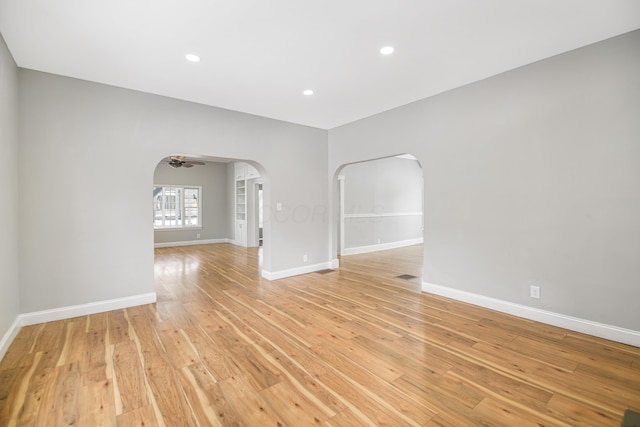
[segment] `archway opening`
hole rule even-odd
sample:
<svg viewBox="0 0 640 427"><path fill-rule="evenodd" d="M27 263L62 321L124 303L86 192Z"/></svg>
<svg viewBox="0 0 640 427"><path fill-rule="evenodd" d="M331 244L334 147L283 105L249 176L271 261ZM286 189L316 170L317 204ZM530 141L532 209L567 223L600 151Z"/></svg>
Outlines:
<svg viewBox="0 0 640 427"><path fill-rule="evenodd" d="M180 153L168 155L159 161L154 169L152 198L153 204L153 217L154 249L167 248L225 243L246 249L249 259L255 254L257 262L246 263L245 267L252 274L259 275L263 267L263 261L270 246L268 241L269 231L265 229L262 221L263 193L268 187L268 179L266 171L259 163L249 160L213 157ZM185 265L179 268L185 270L190 267Z"/></svg>
<svg viewBox="0 0 640 427"><path fill-rule="evenodd" d="M397 275L403 278L419 281L422 272L424 219L424 187L422 166L414 156L407 154L402 154L394 156L369 160L343 165L335 175L336 201L338 208L336 226L336 251L342 260L353 255L371 254L368 258L382 264L397 258L394 262L404 264L397 269L406 271Z"/></svg>

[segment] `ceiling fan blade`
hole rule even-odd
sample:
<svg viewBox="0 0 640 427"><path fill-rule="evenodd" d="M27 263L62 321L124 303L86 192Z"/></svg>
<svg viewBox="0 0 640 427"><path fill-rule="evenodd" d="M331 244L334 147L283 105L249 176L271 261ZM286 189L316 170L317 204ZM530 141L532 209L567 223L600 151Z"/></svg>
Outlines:
<svg viewBox="0 0 640 427"><path fill-rule="evenodd" d="M183 161L183 166L186 167L191 167L195 165L203 165L206 163L195 161L185 161L184 163Z"/></svg>

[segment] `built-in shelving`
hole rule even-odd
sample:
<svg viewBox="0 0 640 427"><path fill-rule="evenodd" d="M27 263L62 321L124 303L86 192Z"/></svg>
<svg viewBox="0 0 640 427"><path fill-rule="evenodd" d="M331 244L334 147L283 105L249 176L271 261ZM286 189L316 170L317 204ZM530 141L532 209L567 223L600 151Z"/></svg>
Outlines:
<svg viewBox="0 0 640 427"><path fill-rule="evenodd" d="M236 220L240 220L242 221L246 220L246 180L242 179L242 180L236 180Z"/></svg>
<svg viewBox="0 0 640 427"><path fill-rule="evenodd" d="M255 197L253 187L249 188L248 185L253 185L251 180L260 177L259 173L252 165L242 162L235 162L234 167L235 185L234 189L235 193L235 242L240 245L247 246L248 242L248 233L252 233L256 230L255 209L253 199ZM250 240L252 242L258 238Z"/></svg>

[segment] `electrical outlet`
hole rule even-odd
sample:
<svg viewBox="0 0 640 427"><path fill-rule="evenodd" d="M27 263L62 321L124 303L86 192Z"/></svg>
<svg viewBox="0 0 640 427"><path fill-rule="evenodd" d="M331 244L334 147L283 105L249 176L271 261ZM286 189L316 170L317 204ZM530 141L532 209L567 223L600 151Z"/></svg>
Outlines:
<svg viewBox="0 0 640 427"><path fill-rule="evenodd" d="M200 233L197 233L196 236L197 239L200 239L201 236Z"/></svg>
<svg viewBox="0 0 640 427"><path fill-rule="evenodd" d="M540 286L530 285L530 296L531 298L540 299Z"/></svg>
<svg viewBox="0 0 640 427"><path fill-rule="evenodd" d="M282 204L281 202L277 202L276 205L276 210L278 211L282 211Z"/></svg>
<svg viewBox="0 0 640 427"><path fill-rule="evenodd" d="M308 256L309 255L305 254L303 256L303 262L307 262L308 260Z"/></svg>

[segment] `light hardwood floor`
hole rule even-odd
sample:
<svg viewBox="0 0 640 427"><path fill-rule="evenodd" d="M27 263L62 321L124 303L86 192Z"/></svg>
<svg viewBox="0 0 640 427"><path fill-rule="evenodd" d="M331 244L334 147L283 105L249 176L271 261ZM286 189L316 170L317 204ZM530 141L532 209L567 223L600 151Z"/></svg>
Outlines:
<svg viewBox="0 0 640 427"><path fill-rule="evenodd" d="M342 258L340 270L305 275L271 282L258 278L257 250L221 244L155 250L158 303L22 328L0 365L0 426L303 426L307 425L352 426L368 425L445 426L481 425L486 426L619 426L625 408L640 410L640 349L521 319L421 292L418 278L397 278L404 274L420 276L421 246Z"/></svg>

